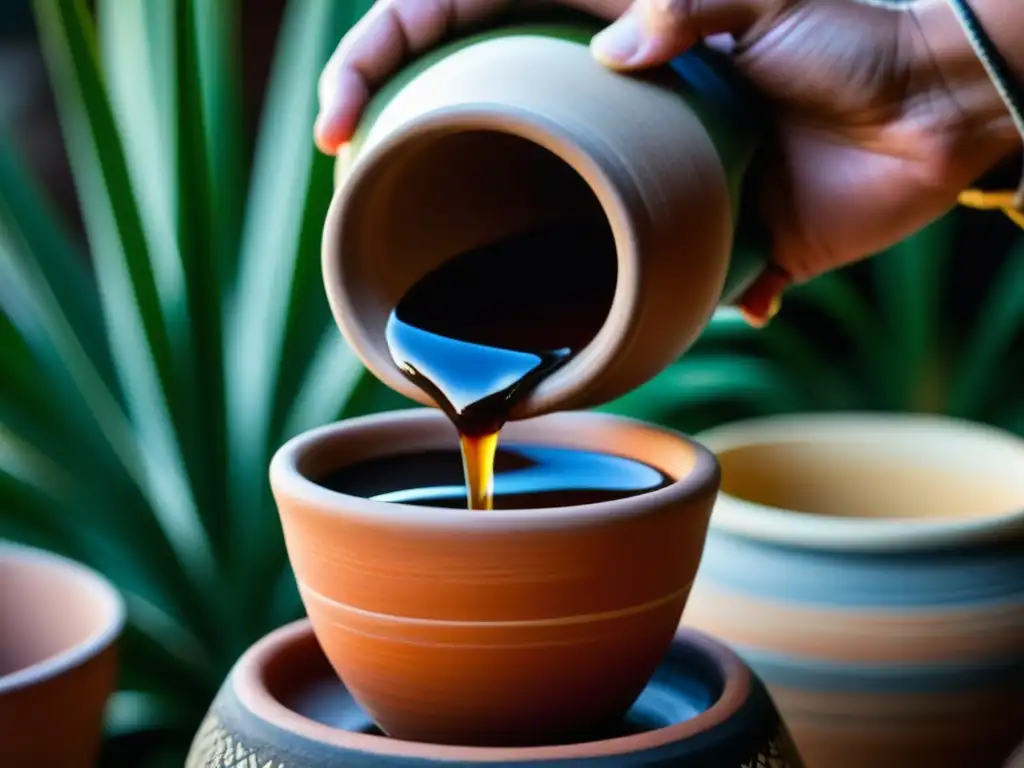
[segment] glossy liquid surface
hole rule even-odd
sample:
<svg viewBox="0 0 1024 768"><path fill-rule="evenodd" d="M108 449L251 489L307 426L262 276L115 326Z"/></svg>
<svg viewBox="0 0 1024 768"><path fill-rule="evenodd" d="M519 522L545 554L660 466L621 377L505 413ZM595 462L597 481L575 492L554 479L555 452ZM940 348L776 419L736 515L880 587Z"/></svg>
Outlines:
<svg viewBox="0 0 1024 768"><path fill-rule="evenodd" d="M515 445L498 448L495 454L493 504L495 509L528 509L573 506L627 498L660 489L670 484L673 480L657 469L641 462L610 454L544 446ZM320 484L334 491L386 502L464 509L467 491L459 451L452 449L403 454L359 463L341 469L322 479Z"/></svg>
<svg viewBox="0 0 1024 768"><path fill-rule="evenodd" d="M614 294L616 278L614 244L606 219L590 214L564 218L545 226L460 255L418 282L402 299L390 317L385 334L395 364L448 415L460 435L469 508L489 510L493 483L491 466L500 431L512 412L536 387L595 337L605 320Z"/></svg>

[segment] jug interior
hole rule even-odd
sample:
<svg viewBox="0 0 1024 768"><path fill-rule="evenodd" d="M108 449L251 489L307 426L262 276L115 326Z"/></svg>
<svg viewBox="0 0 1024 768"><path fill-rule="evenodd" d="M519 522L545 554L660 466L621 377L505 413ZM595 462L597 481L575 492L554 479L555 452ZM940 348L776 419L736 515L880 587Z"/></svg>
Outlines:
<svg viewBox="0 0 1024 768"><path fill-rule="evenodd" d="M591 187L573 167L551 151L527 139L501 131L447 129L408 138L378 155L371 168L352 181L343 229L344 281L352 288L348 298L363 327L373 336L382 339L388 315L411 287L442 265L459 256L464 268L446 270L446 279L431 286L430 306L438 332L505 339L510 347L553 348L566 345L578 349L590 342L605 324L615 295L617 276L616 240L609 219Z"/></svg>

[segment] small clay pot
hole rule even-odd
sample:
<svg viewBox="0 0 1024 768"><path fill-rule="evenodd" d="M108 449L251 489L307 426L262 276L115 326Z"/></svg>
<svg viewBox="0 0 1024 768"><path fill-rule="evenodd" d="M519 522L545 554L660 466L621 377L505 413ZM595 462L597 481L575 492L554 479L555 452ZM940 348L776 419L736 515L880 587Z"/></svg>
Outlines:
<svg viewBox="0 0 1024 768"><path fill-rule="evenodd" d="M718 304L735 300L764 267L762 253L736 241L743 178L760 137L752 107L721 56L699 47L663 69L640 78L614 73L594 60L587 45L601 24L585 17L570 23L511 24L456 40L415 61L378 93L338 165L338 187L325 224L322 271L329 301L340 330L371 371L389 387L422 404L435 404L403 375L390 356L385 337L387 318L405 292L426 274L461 253L531 229L570 213L607 220L616 263L597 263L597 253L565 253L566 269L579 274L578 294L591 289L588 272L616 269L616 288L604 322L594 339L515 407L513 419L594 406L628 392L669 365L697 339Z"/></svg>
<svg viewBox="0 0 1024 768"><path fill-rule="evenodd" d="M456 434L444 414L432 409L417 409L356 419L310 431L285 444L271 462L271 481L281 516L287 548L307 612L324 651L349 690L386 733L401 739L465 745L520 745L558 741L619 720L644 687L671 642L699 562L718 479L717 464L708 450L678 434L610 415L566 413L510 424L502 433L503 445L526 444L611 452L647 463L676 480L665 488L629 498L580 506L487 512L385 503L330 491L316 482L344 465L399 453L456 447Z"/></svg>
<svg viewBox="0 0 1024 768"><path fill-rule="evenodd" d="M811 768L1000 767L1024 732L1024 440L987 427L933 416L852 414L787 416L729 425L699 437L718 454L724 477L700 571L683 622L715 635L736 649L767 684Z"/></svg>
<svg viewBox="0 0 1024 768"><path fill-rule="evenodd" d="M680 633L626 719L597 740L556 746L503 749L436 745L397 740L383 736L334 674L306 621L279 629L255 645L240 659L222 688L194 740L185 768L220 768L226 764L280 768L327 768L333 766L388 768L429 765L552 766L603 766L607 768L632 768L642 766L685 766L689 768L800 768L801 762L765 689L735 655L720 644L695 632Z"/></svg>
<svg viewBox="0 0 1024 768"><path fill-rule="evenodd" d="M115 642L122 630L125 614L121 597L107 581L82 565L41 551L0 543L0 766L58 768L86 768L94 764L99 752L104 706L115 685L117 673Z"/></svg>

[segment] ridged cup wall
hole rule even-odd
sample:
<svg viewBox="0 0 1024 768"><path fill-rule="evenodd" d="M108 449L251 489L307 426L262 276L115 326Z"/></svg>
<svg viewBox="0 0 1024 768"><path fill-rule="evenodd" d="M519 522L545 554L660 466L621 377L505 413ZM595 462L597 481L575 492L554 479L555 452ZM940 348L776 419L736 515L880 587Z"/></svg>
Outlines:
<svg viewBox="0 0 1024 768"><path fill-rule="evenodd" d="M1024 440L989 428L938 417L858 414L788 416L726 426L698 438L718 454L724 477L700 571L682 623L720 637L738 651L767 684L810 768L1000 768L1024 733Z"/></svg>

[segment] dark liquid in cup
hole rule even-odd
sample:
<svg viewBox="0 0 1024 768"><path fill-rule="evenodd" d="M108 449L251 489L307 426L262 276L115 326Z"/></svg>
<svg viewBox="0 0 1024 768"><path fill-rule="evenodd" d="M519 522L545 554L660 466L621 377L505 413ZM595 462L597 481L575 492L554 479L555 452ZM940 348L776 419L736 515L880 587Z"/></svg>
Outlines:
<svg viewBox="0 0 1024 768"><path fill-rule="evenodd" d="M657 490L671 484L671 479L659 470L644 463L616 455L544 446L513 445L496 449L493 478L493 509L527 509L561 507L617 500ZM334 491L389 502L449 508L465 508L467 491L459 450L452 449L410 453L362 462L343 468L320 480L320 484Z"/></svg>
<svg viewBox="0 0 1024 768"><path fill-rule="evenodd" d="M595 337L605 320L614 295L616 276L614 241L606 217L590 212L561 219L542 227L462 254L420 280L401 300L387 322L386 337L392 357L406 376L434 399L452 421L460 436L469 508L491 509L492 467L500 431L514 408L548 377Z"/></svg>

